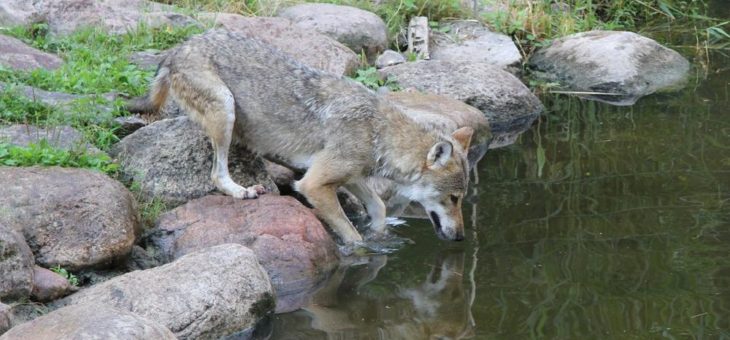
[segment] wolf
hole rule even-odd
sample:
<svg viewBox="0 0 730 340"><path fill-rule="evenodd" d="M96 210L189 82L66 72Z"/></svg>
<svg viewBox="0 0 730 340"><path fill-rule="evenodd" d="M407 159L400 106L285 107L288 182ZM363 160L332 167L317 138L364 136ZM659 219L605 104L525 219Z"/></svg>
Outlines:
<svg viewBox="0 0 730 340"><path fill-rule="evenodd" d="M237 198L254 198L265 192L261 185L242 187L231 179L228 169L228 154L230 146L239 144L272 161L304 172L304 176L294 183L294 189L305 197L316 213L346 245L362 242L363 238L346 216L336 196L336 190L343 186L363 202L370 218L372 231L379 233L385 230L385 205L367 182L368 178L385 178L395 182L399 193L421 204L428 213L437 235L442 239L461 241L464 237L461 207L468 183L467 152L474 129L467 127L444 134L417 123L387 101L357 82L325 73L306 66L258 40L222 29L215 29L191 38L169 52L160 63L148 94L130 101L127 108L130 112L156 112L171 97L198 123L209 138L214 150L211 179L219 191Z"/></svg>

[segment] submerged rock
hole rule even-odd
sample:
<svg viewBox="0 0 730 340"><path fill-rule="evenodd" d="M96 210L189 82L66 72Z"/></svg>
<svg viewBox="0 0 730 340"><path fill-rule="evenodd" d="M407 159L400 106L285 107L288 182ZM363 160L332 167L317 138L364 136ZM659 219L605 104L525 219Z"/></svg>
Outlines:
<svg viewBox="0 0 730 340"><path fill-rule="evenodd" d="M18 325L0 337L3 340L36 340L69 339L132 339L145 340L150 339L171 340L176 338L172 332L163 326L122 309L113 308L99 304L85 304L65 307L54 311L29 322Z"/></svg>
<svg viewBox="0 0 730 340"><path fill-rule="evenodd" d="M0 199L0 223L22 232L35 256L35 262L44 267L60 266L68 270L74 271L91 267L104 267L128 254L139 230L136 203L131 193L120 183L99 172L83 169L51 167L45 168L0 167L0 187L4 188Z"/></svg>
<svg viewBox="0 0 730 340"><path fill-rule="evenodd" d="M348 75L354 73L360 64L358 56L346 46L335 40L314 30L297 26L289 20L284 18L256 17L245 17L240 15L225 13L208 13L200 16L203 19L212 21L218 25L235 32L258 39L277 48L306 65L336 75Z"/></svg>
<svg viewBox="0 0 730 340"><path fill-rule="evenodd" d="M139 183L140 193L145 199L158 198L170 205L179 205L189 200L207 195L216 189L209 175L212 167L213 151L208 139L197 124L184 117L161 120L144 127L124 138L111 149L110 154L120 161L122 179ZM244 186L261 184L271 193L278 193L277 187L267 173L262 160L239 146L233 145L230 150L229 159L229 170L234 181Z"/></svg>
<svg viewBox="0 0 730 340"><path fill-rule="evenodd" d="M161 216L157 226L147 244L153 244L168 262L191 252L224 243L238 243L251 248L256 254L259 261L268 273L277 296L276 312L286 312L298 309L319 283L323 281L339 262L338 252L335 244L321 223L311 211L292 197L266 195L254 200L241 200L226 196L208 196L191 201Z"/></svg>
<svg viewBox="0 0 730 340"><path fill-rule="evenodd" d="M0 273L2 273L0 281L0 299L4 301L19 299L24 298L29 296L31 292L33 283L33 270L34 260L33 255L22 234L0 221ZM0 316L0 325L3 321Z"/></svg>
<svg viewBox="0 0 730 340"><path fill-rule="evenodd" d="M277 16L289 19L297 26L306 29L311 29L328 36L347 46L356 53L364 52L371 59L386 48L388 43L386 24L378 15L355 7L321 3L311 3L292 6L279 12Z"/></svg>
<svg viewBox="0 0 730 340"><path fill-rule="evenodd" d="M484 63L468 62L453 62L432 60L407 63L385 68L380 70L382 75L393 77L398 84L405 88L412 88L423 92L441 95L460 100L480 110L488 120L495 139L500 141L506 136L512 136L527 130L542 111L543 107L538 98L515 76L495 66ZM492 146L498 145L492 142Z"/></svg>
<svg viewBox="0 0 730 340"><path fill-rule="evenodd" d="M584 97L616 105L632 105L640 98L655 92L674 90L684 86L690 66L689 62L677 52L662 46L653 40L631 32L591 31L572 35L554 41L551 46L539 49L529 60L529 65L534 71L535 75L548 81L559 82L567 91L585 92Z"/></svg>
<svg viewBox="0 0 730 340"><path fill-rule="evenodd" d="M477 21L460 20L442 23L441 27L445 32L434 31L431 38L432 44L430 56L432 60L482 62L504 69L519 67L523 57L509 36L489 30L486 26Z"/></svg>
<svg viewBox="0 0 730 340"><path fill-rule="evenodd" d="M24 71L28 71L39 68L51 70L56 69L62 65L63 61L60 57L38 50L27 45L18 39L0 34L0 65L12 69Z"/></svg>
<svg viewBox="0 0 730 340"><path fill-rule="evenodd" d="M275 304L274 294L267 275L252 250L237 244L225 244L208 248L182 256L172 263L151 269L131 272L90 287L59 301L56 306L75 305L102 305L127 311L168 328L180 339L216 339L252 327L261 319L273 312Z"/></svg>

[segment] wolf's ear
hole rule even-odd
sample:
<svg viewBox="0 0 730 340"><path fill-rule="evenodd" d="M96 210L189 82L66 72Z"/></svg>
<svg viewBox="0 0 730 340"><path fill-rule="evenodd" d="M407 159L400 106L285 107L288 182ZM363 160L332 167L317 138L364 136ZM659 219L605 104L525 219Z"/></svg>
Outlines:
<svg viewBox="0 0 730 340"><path fill-rule="evenodd" d="M458 129L452 133L452 137L462 146L464 150L468 150L470 145L471 139L473 135L474 131L471 127L463 127Z"/></svg>
<svg viewBox="0 0 730 340"><path fill-rule="evenodd" d="M453 147L451 143L442 141L435 144L430 150L427 157L427 166L432 169L441 167L445 165L451 157Z"/></svg>

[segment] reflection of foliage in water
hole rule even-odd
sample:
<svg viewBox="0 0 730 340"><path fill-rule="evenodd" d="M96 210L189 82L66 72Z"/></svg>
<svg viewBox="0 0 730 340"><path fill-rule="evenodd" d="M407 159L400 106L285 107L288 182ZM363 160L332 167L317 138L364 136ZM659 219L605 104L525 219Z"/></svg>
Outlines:
<svg viewBox="0 0 730 340"><path fill-rule="evenodd" d="M728 337L730 314L728 282L730 271L730 169L729 165L730 123L727 110L728 94L713 87L727 85L710 81L696 92L646 98L631 108L620 108L562 97L543 99L550 112L533 132L526 134L518 145L488 155L480 177L484 179L478 219L484 244L478 276L481 280L476 315L479 334L492 336L547 337L568 338L601 334L607 336Z"/></svg>

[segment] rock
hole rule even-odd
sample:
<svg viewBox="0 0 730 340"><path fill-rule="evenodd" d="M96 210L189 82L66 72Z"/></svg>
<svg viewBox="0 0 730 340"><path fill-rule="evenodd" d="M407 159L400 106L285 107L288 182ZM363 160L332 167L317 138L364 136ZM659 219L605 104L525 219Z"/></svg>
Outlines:
<svg viewBox="0 0 730 340"><path fill-rule="evenodd" d="M0 299L5 301L24 298L30 295L33 283L33 268L34 260L33 255L22 234L2 222L0 217L0 273L2 273L0 284ZM4 215L4 207L0 204L0 215ZM0 325L2 322L2 318L0 318Z"/></svg>
<svg viewBox="0 0 730 340"><path fill-rule="evenodd" d="M418 59L426 60L430 59L430 30L428 24L428 18L421 16L415 16L410 19L408 26L407 37L408 46L407 50L408 52L416 55Z"/></svg>
<svg viewBox="0 0 730 340"><path fill-rule="evenodd" d="M0 91L15 91L11 93L22 96L31 101L35 101L53 107L70 114L76 114L72 104L77 100L84 99L93 101L98 99L99 97L109 101L115 100L117 95L113 93L109 93L101 95L77 95L58 92L51 92L29 86L21 85L10 85L0 82ZM112 105L98 105L97 108L101 113L110 113L113 109ZM99 119L106 119L104 116Z"/></svg>
<svg viewBox="0 0 730 340"><path fill-rule="evenodd" d="M161 120L144 127L124 138L111 149L110 154L120 161L122 178L127 181L133 181L140 184L140 193L144 199L158 198L170 205L178 205L192 199L204 196L214 191L215 187L210 177L213 152L209 141L198 125L184 116L176 118ZM242 147L232 146L229 155L229 170L234 181L245 186L260 184L264 185L268 192L278 193L277 187L268 175L261 159L248 152Z"/></svg>
<svg viewBox="0 0 730 340"><path fill-rule="evenodd" d="M24 26L30 24L34 21L34 16L36 12L32 1L24 0L3 0L0 4L0 27Z"/></svg>
<svg viewBox="0 0 730 340"><path fill-rule="evenodd" d="M522 60L522 56L510 37L499 33L493 32L477 21L460 20L443 23L441 27L447 29L446 33L436 31L432 32L431 60L482 62L505 69L519 66Z"/></svg>
<svg viewBox="0 0 730 340"><path fill-rule="evenodd" d="M50 270L37 266L34 266L34 276L32 292L31 291L32 296L36 301L45 302L52 301L65 296L75 291L75 287L71 286L66 278L62 277L54 272Z"/></svg>
<svg viewBox="0 0 730 340"><path fill-rule="evenodd" d="M298 309L312 291L337 265L339 261L336 245L321 223L310 210L291 197L265 195L255 200L241 200L225 196L209 196L194 200L161 216L151 241L168 260L174 259L197 250L223 243L238 243L251 248L256 254L260 263L268 273L277 296L277 312L286 312Z"/></svg>
<svg viewBox="0 0 730 340"><path fill-rule="evenodd" d="M132 63L143 69L150 70L156 70L159 64L166 55L165 51L159 52L145 51L141 51L132 53L129 58L130 63Z"/></svg>
<svg viewBox="0 0 730 340"><path fill-rule="evenodd" d="M18 39L0 34L0 65L12 69L24 71L28 71L40 68L52 70L58 68L63 64L63 60L57 56L38 50L27 45Z"/></svg>
<svg viewBox="0 0 730 340"><path fill-rule="evenodd" d="M266 171L278 187L280 192L284 188L291 189L291 185L297 179L297 174L292 170L282 165L266 160L264 160L264 163Z"/></svg>
<svg viewBox="0 0 730 340"><path fill-rule="evenodd" d="M173 7L155 2L143 0L37 0L34 4L37 14L46 21L51 33L64 35L69 34L80 28L89 26L105 28L110 34L122 34L138 28L142 24L152 27L167 26L181 27L198 24L192 18L175 12Z"/></svg>
<svg viewBox="0 0 730 340"><path fill-rule="evenodd" d="M253 250L237 244L226 244L208 248L182 256L172 263L151 269L127 273L83 290L59 301L56 306L98 304L127 311L168 328L180 339L216 339L253 326L259 320L273 312L275 301L271 285L265 271L258 262Z"/></svg>
<svg viewBox="0 0 730 340"><path fill-rule="evenodd" d="M11 328L11 321L12 317L11 312L11 307L7 305L0 302L0 335L1 335Z"/></svg>
<svg viewBox="0 0 730 340"><path fill-rule="evenodd" d="M22 232L35 256L36 263L47 268L59 266L71 271L94 267L106 266L128 254L139 230L135 199L124 186L99 172L83 169L51 167L45 168L0 167L0 187L4 188L0 199L0 223Z"/></svg>
<svg viewBox="0 0 730 340"><path fill-rule="evenodd" d="M39 144L44 141L50 146L54 148L63 150L84 151L88 153L100 154L103 152L92 145L86 142L84 136L75 129L69 126L63 126L44 128L23 124L17 124L0 128L0 141L4 141L12 145L23 147L27 147L31 144Z"/></svg>
<svg viewBox="0 0 730 340"><path fill-rule="evenodd" d="M312 30L300 27L288 20L283 18L253 17L244 17L236 14L218 13L201 14L201 18L211 20L216 24L230 30L235 31L247 36L256 38L269 44L281 50L306 65L336 75L348 75L353 74L360 64L359 58L352 50L331 38Z"/></svg>
<svg viewBox="0 0 730 340"><path fill-rule="evenodd" d="M147 121L137 114L134 115L118 117L114 119L115 123L119 124L119 128L116 132L116 135L120 137L124 137L134 132L147 125Z"/></svg>
<svg viewBox="0 0 730 340"><path fill-rule="evenodd" d="M61 308L29 322L16 326L0 337L3 340L35 340L66 339L137 339L141 340L152 339L176 339L175 335L168 329L163 326L120 308L113 308L99 304L83 304Z"/></svg>
<svg viewBox="0 0 730 340"><path fill-rule="evenodd" d="M379 71L385 76L393 77L398 84L405 88L412 88L424 92L442 95L460 100L480 110L486 117L496 138L500 138L500 135L524 131L530 126L542 111L543 107L538 98L515 76L497 67L484 63L436 61L431 60L407 63L385 68Z"/></svg>
<svg viewBox="0 0 730 340"><path fill-rule="evenodd" d="M285 9L277 14L277 16L289 19L297 26L306 29L313 29L336 40L345 45L356 53L364 52L369 58L373 58L387 47L388 43L386 24L378 15L355 7L320 3L307 3L293 6Z"/></svg>
<svg viewBox="0 0 730 340"><path fill-rule="evenodd" d="M554 41L551 46L539 49L529 60L529 66L536 71L535 75L548 81L559 82L567 91L588 92L582 97L618 105L632 105L640 98L655 92L674 90L684 86L690 66L689 62L677 52L662 46L653 40L631 32L591 31L568 36ZM605 95L589 93L607 93Z"/></svg>
<svg viewBox="0 0 730 340"><path fill-rule="evenodd" d="M377 58L375 64L378 69L399 64L407 62L404 56L397 52L392 50L386 50Z"/></svg>

